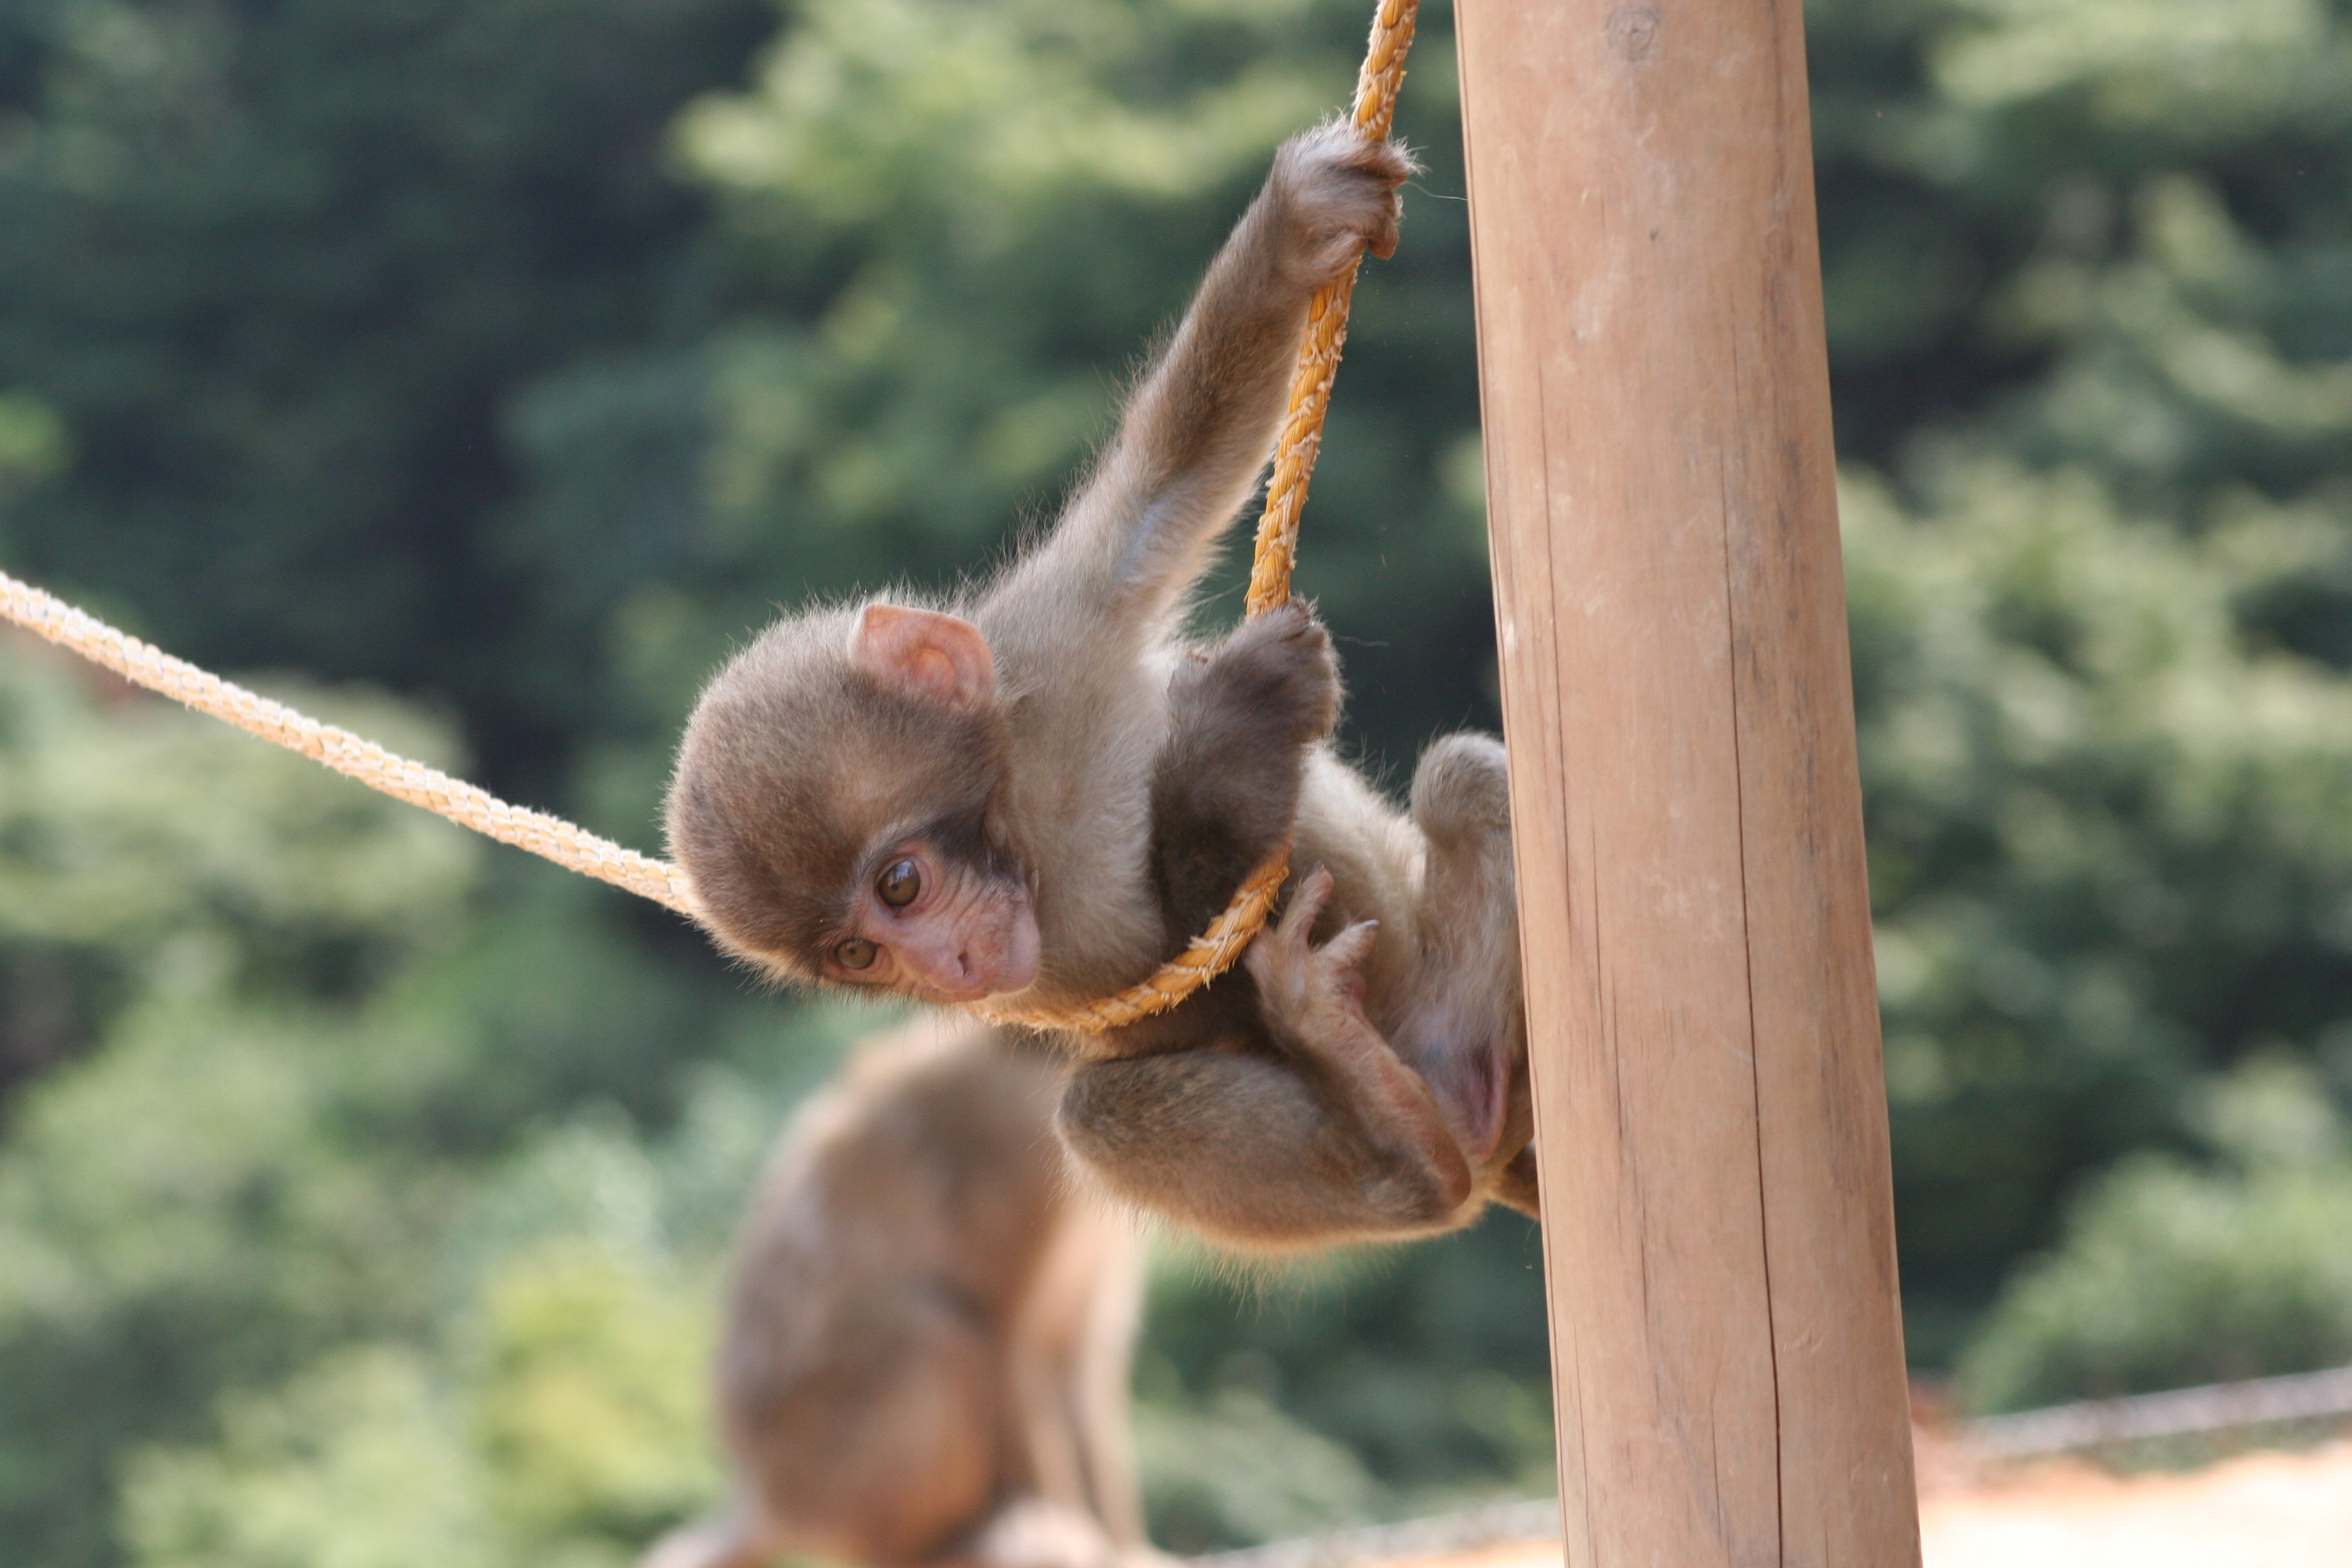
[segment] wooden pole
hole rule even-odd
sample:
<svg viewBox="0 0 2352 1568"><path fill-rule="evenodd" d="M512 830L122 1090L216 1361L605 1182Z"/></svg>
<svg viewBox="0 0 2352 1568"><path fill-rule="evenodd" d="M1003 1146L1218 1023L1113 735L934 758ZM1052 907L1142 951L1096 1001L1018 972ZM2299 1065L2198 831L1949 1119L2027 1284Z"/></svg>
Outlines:
<svg viewBox="0 0 2352 1568"><path fill-rule="evenodd" d="M1827 393L1801 6L1792 0L1459 0L1457 14L1476 279L1490 519L1520 885L1567 1552L1571 1565L1898 1568L1919 1562Z"/></svg>

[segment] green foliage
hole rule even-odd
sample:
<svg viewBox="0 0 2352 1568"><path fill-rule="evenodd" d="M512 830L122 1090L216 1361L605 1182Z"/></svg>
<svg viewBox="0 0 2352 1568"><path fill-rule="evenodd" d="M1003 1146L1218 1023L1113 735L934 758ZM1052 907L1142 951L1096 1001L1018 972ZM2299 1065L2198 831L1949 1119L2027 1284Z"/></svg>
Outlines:
<svg viewBox="0 0 2352 1568"><path fill-rule="evenodd" d="M1139 1411L1136 1437L1152 1539L1165 1551L1199 1552L1303 1536L1375 1516L1379 1489L1353 1451L1289 1417L1263 1394L1234 1386L1219 1391L1197 1406L1173 1401L1146 1403Z"/></svg>
<svg viewBox="0 0 2352 1568"><path fill-rule="evenodd" d="M2039 1235L2042 1205L2075 1172L2179 1133L2180 1097L2200 1071L2261 1030L2309 1039L2338 1016L2352 972L2339 912L2352 898L2352 687L2327 669L2247 637L2238 611L2339 547L2330 518L2243 499L2196 536L2121 513L2107 485L2084 468L2045 474L1984 461L1949 464L1930 484L1927 515L1907 517L1881 488L1849 485L1844 504L1889 1080L1911 1279L1934 1287L1956 1276L1984 1278Z"/></svg>
<svg viewBox="0 0 2352 1568"><path fill-rule="evenodd" d="M63 423L48 406L31 397L19 394L0 393L0 500L5 500L14 491L50 477L64 467L68 457Z"/></svg>
<svg viewBox="0 0 2352 1568"><path fill-rule="evenodd" d="M224 1411L222 1441L208 1448L147 1451L131 1463L124 1488L124 1536L142 1568L409 1568L427 1563L456 1568L492 1568L479 1500L444 1400L415 1356L384 1346L339 1352L273 1395L235 1397Z"/></svg>
<svg viewBox="0 0 2352 1568"><path fill-rule="evenodd" d="M563 1561L586 1561L595 1544L615 1563L633 1560L632 1545L719 1500L703 1388L711 1345L712 1283L708 1278L680 1279L645 1267L635 1254L575 1245L552 1247L509 1262L499 1272L480 1306L482 1347L472 1437L488 1474L491 1509L506 1532L541 1552L552 1542Z"/></svg>
<svg viewBox="0 0 2352 1568"><path fill-rule="evenodd" d="M1514 1489L1539 1492L1551 1484L1552 1460L1539 1242L1535 1227L1518 1215L1499 1212L1468 1233L1403 1248L1358 1250L1268 1273L1177 1248L1152 1282L1146 1347L1138 1383L1148 1430L1181 1435L1227 1419L1240 1424L1236 1444L1265 1426L1256 1412L1268 1405L1318 1433L1340 1436L1376 1484L1377 1512L1396 1516L1439 1510ZM1147 1447L1146 1485L1156 1528L1199 1532L1202 1542L1246 1540L1245 1522L1278 1507L1312 1510L1355 1484L1318 1458L1295 1479L1221 1457L1223 1439L1207 1439L1189 1460L1172 1454L1173 1440Z"/></svg>
<svg viewBox="0 0 2352 1568"><path fill-rule="evenodd" d="M268 6L26 0L0 10L0 559L209 663L371 678L446 706L490 782L646 844L683 707L709 666L780 601L982 568L1072 480L1142 342L1171 318L1280 136L1344 99L1366 21L1360 0L300 0ZM2352 1063L2352 17L2310 0L1816 0L1809 8L1821 210L1911 1346L1990 1405L2342 1358L2343 1156L2244 1132L2240 1058ZM0 1535L37 1563L615 1562L716 1484L693 1408L715 1251L784 1104L823 1074L844 1026L758 998L665 916L457 837L200 721L81 687L11 642L0 658ZM1468 1236L1269 1284L1171 1271L1155 1284L1144 1386L1154 1511L1171 1541L1225 1542L1542 1482L1546 1363L1533 1232L1507 1215ZM1494 719L1468 276L1447 7L1428 6L1401 128L1424 154L1399 258L1367 271L1301 564L1349 660L1351 744L1399 765L1435 730ZM404 750L455 750L380 700L302 692Z"/></svg>
<svg viewBox="0 0 2352 1568"><path fill-rule="evenodd" d="M2063 1194L2129 1149L2180 1143L2200 1076L2272 1041L2317 1042L2352 1008L2342 795L2352 751L2347 722L2345 379L2352 351L2347 103L2352 36L2338 8L2286 0L2221 14L2182 0L1848 4L1815 7L1816 116L1841 445L1884 466L1848 485L1849 565L1911 1346L1931 1363L1949 1356L2009 1259L2050 1239Z"/></svg>
<svg viewBox="0 0 2352 1568"><path fill-rule="evenodd" d="M2105 1174L2071 1210L2061 1247L2015 1274L1958 1366L1960 1390L1971 1406L1997 1411L2352 1363L2352 1150L2322 1089L2290 1061L2250 1062L2210 1096L2209 1122L2229 1161L2220 1169L2198 1169L2168 1155L2139 1155Z"/></svg>
<svg viewBox="0 0 2352 1568"><path fill-rule="evenodd" d="M0 1034L14 1070L48 1069L14 1100L0 1156L0 1533L68 1562L90 1559L106 1537L110 1457L129 1435L185 1428L225 1382L283 1375L343 1339L415 1319L425 1302L404 1264L449 1191L426 1171L396 1182L350 1159L351 1122L378 1075L366 1062L376 1042L349 1010L352 997L407 962L461 906L478 850L458 833L194 715L141 700L103 708L64 666L18 658L0 667ZM327 704L427 752L444 749L429 731L383 701Z"/></svg>

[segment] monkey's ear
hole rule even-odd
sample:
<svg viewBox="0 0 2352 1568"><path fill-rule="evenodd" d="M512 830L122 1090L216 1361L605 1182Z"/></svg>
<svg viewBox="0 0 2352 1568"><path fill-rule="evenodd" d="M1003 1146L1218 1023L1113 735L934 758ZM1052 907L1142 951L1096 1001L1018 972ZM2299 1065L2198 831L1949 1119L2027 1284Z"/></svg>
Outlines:
<svg viewBox="0 0 2352 1568"><path fill-rule="evenodd" d="M956 710L984 708L995 699L996 680L992 654L982 632L969 622L943 613L875 603L865 607L849 639L851 663L890 688Z"/></svg>

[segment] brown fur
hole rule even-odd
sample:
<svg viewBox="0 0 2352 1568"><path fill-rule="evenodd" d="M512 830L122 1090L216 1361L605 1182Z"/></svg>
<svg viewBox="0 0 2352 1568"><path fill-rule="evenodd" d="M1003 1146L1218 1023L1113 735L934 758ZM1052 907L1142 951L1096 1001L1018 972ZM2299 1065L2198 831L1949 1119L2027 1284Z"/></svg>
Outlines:
<svg viewBox="0 0 2352 1568"><path fill-rule="evenodd" d="M798 980L814 978L811 952L841 921L840 898L873 834L882 826L985 818L1008 740L1001 713L954 714L884 687L844 660L855 612L837 608L781 621L734 660L702 700L681 748L668 813L670 851L690 870L709 928L734 950Z"/></svg>
<svg viewBox="0 0 2352 1568"><path fill-rule="evenodd" d="M1140 1289L1132 1230L1074 1186L1050 1130L1057 1073L1034 1049L962 1021L919 1026L865 1047L834 1086L805 1106L781 1142L742 1228L716 1381L722 1432L736 1465L737 1501L725 1516L672 1533L647 1556L645 1568L750 1568L789 1552L891 1568L1136 1568L1147 1556L1126 1442L1127 1376Z"/></svg>
<svg viewBox="0 0 2352 1568"><path fill-rule="evenodd" d="M1173 1011L1113 1035L1063 1042L1079 1058L1058 1121L1069 1146L1113 1191L1235 1245L1281 1247L1450 1228L1515 1186L1505 1174L1528 1135L1515 931L1499 744L1459 736L1433 747L1417 776L1411 817L1399 814L1328 749L1339 682L1328 637L1299 605L1200 649L1179 635L1190 596L1270 452L1309 294L1364 247L1391 248L1402 155L1331 126L1293 141L1214 262L1167 349L1131 396L1120 429L1050 534L981 591L936 607L957 617L937 645L859 667L846 650L868 610L818 612L781 621L715 679L688 729L670 803L671 849L702 889L709 925L721 943L782 975L854 983L829 957L850 937L942 953L920 985L872 971L911 995L966 999L935 976L1014 973L1013 930L1033 937L1034 964L1004 1005L1066 1005L1121 990L1181 945L1293 824L1296 868L1328 869L1330 882L1294 882L1291 916L1254 943L1246 966ZM936 864L943 912L900 919L874 906L875 869L912 846Z"/></svg>

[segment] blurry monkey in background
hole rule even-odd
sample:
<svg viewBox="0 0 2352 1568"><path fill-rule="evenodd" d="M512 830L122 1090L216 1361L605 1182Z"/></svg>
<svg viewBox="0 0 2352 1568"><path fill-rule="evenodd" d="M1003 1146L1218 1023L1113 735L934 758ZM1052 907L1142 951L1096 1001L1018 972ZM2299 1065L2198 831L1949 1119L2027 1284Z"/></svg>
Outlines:
<svg viewBox="0 0 2352 1568"><path fill-rule="evenodd" d="M1074 1183L1052 1129L1060 1068L1035 1048L963 1019L948 1017L871 1042L795 1117L770 1163L740 1235L715 1383L719 1422L734 1468L734 1500L723 1515L666 1536L642 1568L753 1568L788 1552L886 1568L1135 1568L1158 1559L1145 1547L1128 1442L1129 1373L1141 1292L1138 1240L1125 1217Z"/></svg>

